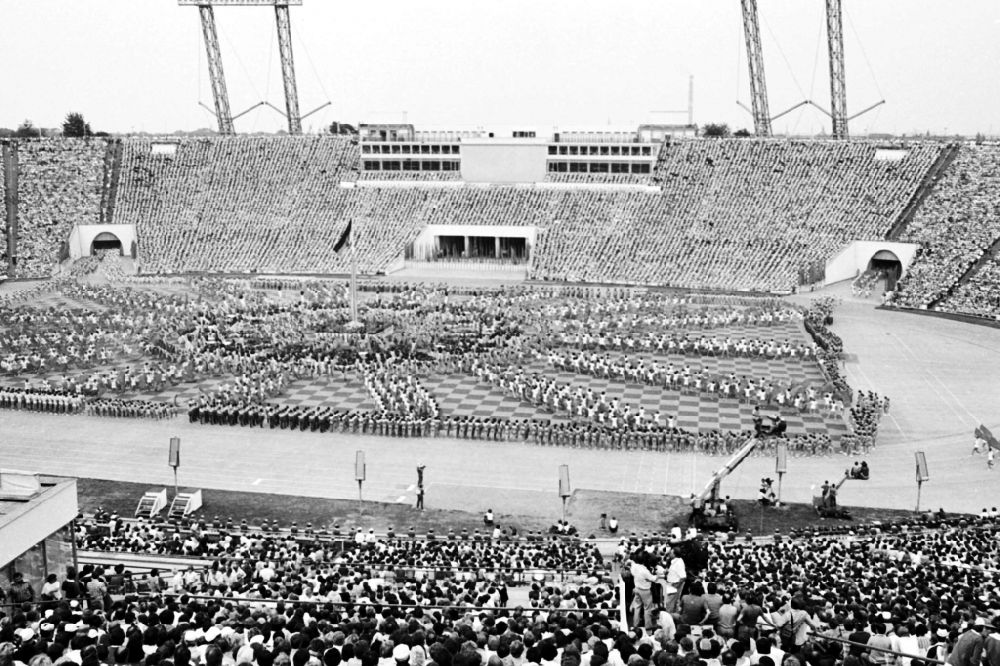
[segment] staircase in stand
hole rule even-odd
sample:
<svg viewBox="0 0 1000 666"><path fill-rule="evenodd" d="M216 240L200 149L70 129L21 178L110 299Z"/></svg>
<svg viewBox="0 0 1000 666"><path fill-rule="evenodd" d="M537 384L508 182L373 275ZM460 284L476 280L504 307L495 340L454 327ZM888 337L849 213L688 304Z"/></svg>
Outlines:
<svg viewBox="0 0 1000 666"><path fill-rule="evenodd" d="M103 180L102 184L100 212L100 223L105 224L113 224L115 205L120 178L123 147L122 140L115 140L108 143L105 154Z"/></svg>
<svg viewBox="0 0 1000 666"><path fill-rule="evenodd" d="M140 500L134 512L134 517L151 518L162 511L166 507L167 497L166 488L159 490L150 490L145 493Z"/></svg>
<svg viewBox="0 0 1000 666"><path fill-rule="evenodd" d="M923 203L927 196L933 191L934 187L957 157L960 149L959 145L951 144L944 147L914 193L906 207L896 220L886 235L886 239L894 241L898 240Z"/></svg>
<svg viewBox="0 0 1000 666"><path fill-rule="evenodd" d="M199 489L194 491L178 492L175 496L168 511L168 518L173 519L177 519L182 518L200 509L202 505L202 491Z"/></svg>

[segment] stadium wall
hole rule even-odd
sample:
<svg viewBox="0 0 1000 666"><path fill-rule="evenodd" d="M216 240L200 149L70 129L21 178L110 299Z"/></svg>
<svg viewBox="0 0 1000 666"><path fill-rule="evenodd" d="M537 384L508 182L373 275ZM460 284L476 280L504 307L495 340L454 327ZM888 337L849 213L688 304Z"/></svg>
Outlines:
<svg viewBox="0 0 1000 666"><path fill-rule="evenodd" d="M904 276L915 257L918 245L913 243L904 243L885 241L854 241L826 262L824 277L824 285L828 285L857 277L862 272L866 270L873 257L879 252L885 250L893 253L899 259L902 269L900 277Z"/></svg>
<svg viewBox="0 0 1000 666"><path fill-rule="evenodd" d="M462 142L461 173L464 182L501 184L516 183L536 183L544 181L546 175L547 145L542 142L527 142L523 140L474 140Z"/></svg>

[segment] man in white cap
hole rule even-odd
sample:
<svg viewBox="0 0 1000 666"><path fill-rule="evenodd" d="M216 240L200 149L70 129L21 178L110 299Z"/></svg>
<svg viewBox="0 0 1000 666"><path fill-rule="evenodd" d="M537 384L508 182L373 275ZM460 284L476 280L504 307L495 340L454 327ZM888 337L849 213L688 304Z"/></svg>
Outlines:
<svg viewBox="0 0 1000 666"><path fill-rule="evenodd" d="M402 643L395 646L392 651L392 656L397 666L408 666L410 654L410 648L405 644Z"/></svg>

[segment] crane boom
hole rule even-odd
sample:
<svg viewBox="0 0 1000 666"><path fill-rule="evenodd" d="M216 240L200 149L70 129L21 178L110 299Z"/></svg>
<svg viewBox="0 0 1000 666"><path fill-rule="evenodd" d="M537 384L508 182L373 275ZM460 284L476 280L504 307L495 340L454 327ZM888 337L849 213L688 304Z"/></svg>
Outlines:
<svg viewBox="0 0 1000 666"><path fill-rule="evenodd" d="M720 470L716 471L703 490L696 498L704 503L706 500L718 498L718 488L721 481L733 471L749 456L759 443L758 437L750 437L731 457Z"/></svg>

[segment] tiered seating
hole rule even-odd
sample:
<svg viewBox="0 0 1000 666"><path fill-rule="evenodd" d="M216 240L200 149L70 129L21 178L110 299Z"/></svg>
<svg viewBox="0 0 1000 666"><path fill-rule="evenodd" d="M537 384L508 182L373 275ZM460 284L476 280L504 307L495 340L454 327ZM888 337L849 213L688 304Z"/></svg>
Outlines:
<svg viewBox="0 0 1000 666"><path fill-rule="evenodd" d="M103 140L59 139L20 141L18 150L19 168L18 262L17 277L49 277L57 260L60 244L67 240L74 224L98 224L100 217L101 191L106 144Z"/></svg>
<svg viewBox="0 0 1000 666"><path fill-rule="evenodd" d="M634 207L624 201L602 216L591 209L565 216L544 235L535 253L537 277L668 284L695 287L729 287L760 289L787 289L795 284L797 268L828 257L849 240L881 237L903 207L938 153L937 146L914 146L902 161L876 160L874 144L855 142L790 142L733 140L680 142L662 150L656 176L663 187L663 196Z"/></svg>
<svg viewBox="0 0 1000 666"><path fill-rule="evenodd" d="M558 183L593 184L623 184L646 185L652 184L652 175L609 173L566 173L548 172L545 177L545 182Z"/></svg>
<svg viewBox="0 0 1000 666"><path fill-rule="evenodd" d="M676 525L669 539L622 540L614 556L624 577L624 611L599 552L576 540L438 540L382 539L360 531L344 552L329 547L310 528L276 531L201 520L182 533L164 524L126 522L112 515L105 526L79 520L76 534L78 546L121 551L183 555L185 564L166 576L128 573L119 555L113 572L89 564L50 579L43 588L42 608L56 607L52 614L22 614L11 632L20 642L18 662L34 662L42 652L62 663L73 648L94 664L103 630L120 663L162 663L170 656L183 663L203 651L205 664L223 664L223 652L239 664L379 663L415 666L502 666L506 664L679 665L690 663L855 666L860 663L958 663L963 650L992 656L1000 648L998 592L988 573L998 565L995 508L977 521L928 513L922 521L834 537L825 534L754 542L686 541ZM32 640L36 634L70 637L81 618L97 630L50 643ZM516 587L530 578L526 605L516 601ZM72 601L103 609L105 613L83 614ZM19 599L23 584L13 584L10 597ZM185 563L204 556L204 569ZM979 657L960 662L979 665Z"/></svg>
<svg viewBox="0 0 1000 666"><path fill-rule="evenodd" d="M940 150L937 145L912 145L903 159L876 159L876 144L864 142L800 142L740 140L699 140L674 143L661 149L651 181L662 186L662 194L611 187L616 182L636 182L631 174L599 176L606 188L560 188L540 186L478 186L446 187L398 186L341 188L341 181L370 180L382 174L360 174L359 148L349 137L223 137L180 140L174 155L153 155L151 139L137 138L125 140L114 221L138 225L140 271L150 273L205 272L346 272L351 263L332 249L352 219L363 273L386 271L426 224L529 225L542 229L529 274L538 279L674 285L692 287L786 290L796 285L800 268L823 261L850 240L881 237L903 209ZM25 183L45 180L50 191L70 173L76 183L68 217L48 218L34 211L53 210L48 197L25 198L26 235L55 247L70 223L98 215L102 144L42 143L53 147L76 146L73 160L42 161L50 173L39 175L35 148L27 148ZM28 256L37 272L39 253Z"/></svg>
<svg viewBox="0 0 1000 666"><path fill-rule="evenodd" d="M358 146L349 138L326 136L322 137L236 137L182 140L173 156L153 155L150 140L135 138L125 141L121 178L116 205L116 222L136 224L139 238L139 262L142 272L222 271L333 272L346 269L332 248L348 223L343 211L346 192L340 182L357 180Z"/></svg>
<svg viewBox="0 0 1000 666"><path fill-rule="evenodd" d="M362 171L359 176L359 180L370 181L433 181L437 182L448 181L461 181L461 171Z"/></svg>
<svg viewBox="0 0 1000 666"><path fill-rule="evenodd" d="M996 257L982 266L966 283L958 287L955 292L938 305L939 310L992 318L1000 317L1000 260Z"/></svg>
<svg viewBox="0 0 1000 666"><path fill-rule="evenodd" d="M1000 199L996 196L1000 185L1000 145L967 145L961 147L958 157L935 187L900 239L921 244L921 249L916 260L901 283L894 302L905 307L924 308L943 296L1000 236ZM996 312L996 307L977 302L975 296L989 297L995 291L989 287L989 279L995 275L995 268L987 268L942 309L975 313Z"/></svg>

